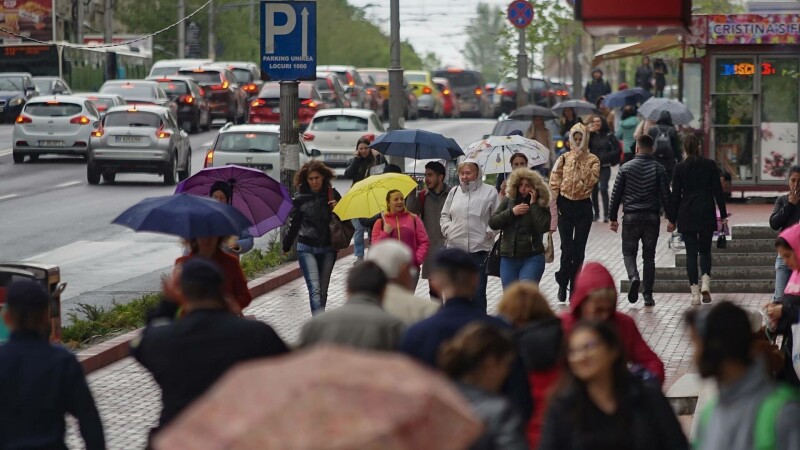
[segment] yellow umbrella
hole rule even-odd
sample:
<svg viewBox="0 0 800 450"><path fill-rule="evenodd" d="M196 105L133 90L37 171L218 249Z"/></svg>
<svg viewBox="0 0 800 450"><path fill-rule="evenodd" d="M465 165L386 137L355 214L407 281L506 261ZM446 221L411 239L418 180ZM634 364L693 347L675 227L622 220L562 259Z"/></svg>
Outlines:
<svg viewBox="0 0 800 450"><path fill-rule="evenodd" d="M333 211L341 220L360 218L370 218L386 210L386 194L392 190L400 190L405 197L417 187L417 182L408 175L395 173L384 174L371 176L354 184L346 194L339 201Z"/></svg>

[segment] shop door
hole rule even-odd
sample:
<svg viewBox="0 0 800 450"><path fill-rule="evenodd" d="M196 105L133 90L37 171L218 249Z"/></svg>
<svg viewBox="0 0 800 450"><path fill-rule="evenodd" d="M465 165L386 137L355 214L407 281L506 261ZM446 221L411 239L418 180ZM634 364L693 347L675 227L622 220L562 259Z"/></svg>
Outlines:
<svg viewBox="0 0 800 450"><path fill-rule="evenodd" d="M760 93L759 111L760 123L756 148L758 149L758 179L765 184L785 184L789 169L798 163L798 129L800 82L800 60L793 57L769 57L761 56L759 65Z"/></svg>

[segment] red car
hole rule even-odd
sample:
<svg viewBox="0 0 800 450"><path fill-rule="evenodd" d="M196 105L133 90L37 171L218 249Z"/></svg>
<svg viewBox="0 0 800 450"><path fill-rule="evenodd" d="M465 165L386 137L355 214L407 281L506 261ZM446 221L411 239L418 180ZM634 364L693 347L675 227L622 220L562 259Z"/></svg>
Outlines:
<svg viewBox="0 0 800 450"><path fill-rule="evenodd" d="M269 82L265 83L257 99L253 100L250 105L249 114L249 123L256 124L280 124L280 86L278 82ZM312 118L318 110L325 109L325 105L316 87L314 82L301 82L298 87L300 104L298 110L298 119L301 130L305 130Z"/></svg>
<svg viewBox="0 0 800 450"><path fill-rule="evenodd" d="M442 94L443 102L443 113L446 118L455 118L460 117L459 103L455 93L452 91L449 79L441 77L434 77L432 80Z"/></svg>

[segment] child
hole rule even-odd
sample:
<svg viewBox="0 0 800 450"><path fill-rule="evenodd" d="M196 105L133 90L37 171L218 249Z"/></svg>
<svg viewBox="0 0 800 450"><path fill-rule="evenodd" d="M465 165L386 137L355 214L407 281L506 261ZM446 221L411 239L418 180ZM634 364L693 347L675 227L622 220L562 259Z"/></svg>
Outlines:
<svg viewBox="0 0 800 450"><path fill-rule="evenodd" d="M66 449L64 442L65 426L64 413L70 413L78 419L87 450L105 449L103 430L100 418L80 364L71 351L48 343L49 313L49 296L39 284L30 280L14 281L7 289L7 299L3 318L11 333L8 343L0 346L0 433L0 448L29 448Z"/></svg>

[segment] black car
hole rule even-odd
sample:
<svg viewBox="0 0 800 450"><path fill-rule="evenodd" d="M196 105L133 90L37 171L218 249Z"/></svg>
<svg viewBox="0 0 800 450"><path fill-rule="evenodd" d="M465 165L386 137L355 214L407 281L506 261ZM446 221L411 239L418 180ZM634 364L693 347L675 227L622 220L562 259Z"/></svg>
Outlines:
<svg viewBox="0 0 800 450"><path fill-rule="evenodd" d="M250 62L232 61L234 62L216 62L208 66L218 66L225 67L231 71L240 87L247 94L247 104L249 105L251 101L258 97L259 92L263 86L264 82L261 78L261 72L259 66Z"/></svg>
<svg viewBox="0 0 800 450"><path fill-rule="evenodd" d="M186 131L192 133L202 130L209 130L212 122L209 106L203 91L192 78L179 76L173 76L171 77L152 77L146 79L156 81L169 98L177 104L177 117L179 125Z"/></svg>
<svg viewBox="0 0 800 450"><path fill-rule="evenodd" d="M37 90L30 73L2 73L0 76L0 116L3 122L10 123L14 122L21 112L28 100L39 94Z"/></svg>
<svg viewBox="0 0 800 450"><path fill-rule="evenodd" d="M350 108L352 104L346 95L339 79L335 73L329 72L317 72L316 87L324 102L328 108Z"/></svg>
<svg viewBox="0 0 800 450"><path fill-rule="evenodd" d="M213 119L223 119L228 122L239 123L245 122L247 113L247 95L240 87L231 71L227 68L215 66L205 66L198 68L184 68L179 71L177 75L191 77L205 91L205 96L209 103L209 108Z"/></svg>
<svg viewBox="0 0 800 450"><path fill-rule="evenodd" d="M465 70L457 68L439 69L433 73L432 77L440 77L449 79L453 91L458 99L461 115L462 117L470 115L474 117L490 117L492 110L491 97L485 90L486 84L480 71L472 70Z"/></svg>

